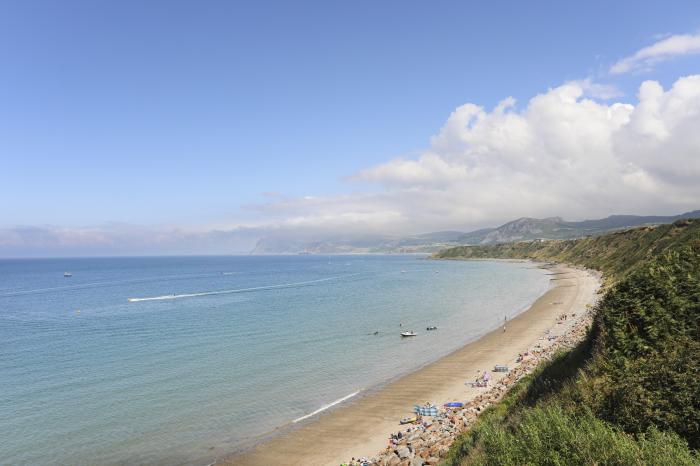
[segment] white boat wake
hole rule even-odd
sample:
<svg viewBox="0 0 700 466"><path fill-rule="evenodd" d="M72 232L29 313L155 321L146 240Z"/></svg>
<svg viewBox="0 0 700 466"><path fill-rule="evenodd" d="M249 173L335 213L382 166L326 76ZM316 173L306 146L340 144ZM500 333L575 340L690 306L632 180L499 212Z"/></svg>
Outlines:
<svg viewBox="0 0 700 466"><path fill-rule="evenodd" d="M313 412L298 418L292 421L292 423L297 423L301 421L311 417L324 411L355 396L360 393L361 389L355 392L343 397L328 404L323 406L317 410Z"/></svg>
<svg viewBox="0 0 700 466"><path fill-rule="evenodd" d="M239 289L215 291L192 293L166 295L153 297L133 298L128 298L129 302L153 301L164 300L170 300L186 298L239 293L274 289L287 288L302 286L339 279L358 275L361 273L355 273L353 274L349 274L324 278L320 279L300 282L245 288Z"/></svg>

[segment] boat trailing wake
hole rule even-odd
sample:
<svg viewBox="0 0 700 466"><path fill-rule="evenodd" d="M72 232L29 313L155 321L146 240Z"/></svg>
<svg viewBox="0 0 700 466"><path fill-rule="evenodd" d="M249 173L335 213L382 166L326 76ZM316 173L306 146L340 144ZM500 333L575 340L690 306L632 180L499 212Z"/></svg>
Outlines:
<svg viewBox="0 0 700 466"><path fill-rule="evenodd" d="M321 279L290 283L237 289L204 292L166 295L153 297L133 298L128 298L129 303L130 302L155 301L197 297L218 295L240 293L285 288L289 288L314 284L359 275L359 273L348 274L323 278Z"/></svg>
<svg viewBox="0 0 700 466"><path fill-rule="evenodd" d="M292 421L292 423L297 423L301 421L311 417L324 411L355 396L360 393L361 389L357 391L352 393L319 408L319 409L313 412L298 418Z"/></svg>
<svg viewBox="0 0 700 466"><path fill-rule="evenodd" d="M79 283L65 286L51 287L23 290L0 290L0 298L51 292L56 291L74 291L93 288L98 288L122 285L163 281L213 277L218 276L220 273L205 273L201 274L183 274L145 277L132 279L114 280L97 282ZM230 275L240 273L238 272L222 272L221 275Z"/></svg>

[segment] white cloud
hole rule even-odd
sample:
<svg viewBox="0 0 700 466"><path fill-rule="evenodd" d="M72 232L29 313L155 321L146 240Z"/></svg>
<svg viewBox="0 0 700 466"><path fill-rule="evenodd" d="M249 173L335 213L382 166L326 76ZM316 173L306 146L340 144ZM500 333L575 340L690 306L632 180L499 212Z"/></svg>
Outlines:
<svg viewBox="0 0 700 466"><path fill-rule="evenodd" d="M505 219L526 215L538 216L559 215L569 218L597 217L615 213L673 213L700 207L700 87L700 76L689 76L678 80L670 90L664 90L659 83L648 81L641 85L637 103L606 103L585 97L589 81L571 82L533 97L521 111L516 110L513 98L506 99L490 111L473 104L465 104L454 111L424 153L415 160L395 160L361 172L359 178L384 184L383 199L394 199L394 208L408 224L410 219L422 229L433 229L462 225L481 225L488 219Z"/></svg>
<svg viewBox="0 0 700 466"><path fill-rule="evenodd" d="M613 74L621 74L633 71L650 69L657 63L678 56L700 53L700 33L692 35L691 34L675 35L666 37L649 46L642 48L634 54L620 60L613 65L609 71Z"/></svg>
<svg viewBox="0 0 700 466"><path fill-rule="evenodd" d="M590 77L583 80L575 81L576 84L579 84L587 96L598 99L605 100L609 100L621 97L625 94L614 85L608 84L604 84L593 81Z"/></svg>

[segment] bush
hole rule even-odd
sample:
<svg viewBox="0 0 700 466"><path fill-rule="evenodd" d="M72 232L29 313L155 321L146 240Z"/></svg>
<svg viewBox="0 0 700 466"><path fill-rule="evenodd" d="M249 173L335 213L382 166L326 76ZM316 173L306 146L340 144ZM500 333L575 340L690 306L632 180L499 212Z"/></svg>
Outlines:
<svg viewBox="0 0 700 466"><path fill-rule="evenodd" d="M567 354L560 354L514 386L502 401L485 412L473 427L453 444L445 464L453 466L479 464L493 465L646 464L700 464L697 450L700 446L700 219L654 228L637 229L582 240L456 248L447 252L446 257L519 257L566 261L601 269L617 283L608 290L597 308L593 329L587 340Z"/></svg>
<svg viewBox="0 0 700 466"><path fill-rule="evenodd" d="M602 418L619 425L629 432L640 433L652 426L665 430L673 430L685 438L693 448L700 448L700 302L700 251L692 246L675 252L668 252L633 274L607 293L597 312L595 329L596 335L595 350L597 355L593 373L607 382L601 387L603 394L601 405L596 408Z"/></svg>
<svg viewBox="0 0 700 466"><path fill-rule="evenodd" d="M656 464L697 465L699 458L688 450L686 443L673 433L666 433L653 429L638 439L599 419L589 412L581 415L571 415L555 405L541 408L526 408L516 421L512 419L506 427L498 422L484 422L471 431L464 445L467 454L461 465L583 465L604 464L611 465Z"/></svg>

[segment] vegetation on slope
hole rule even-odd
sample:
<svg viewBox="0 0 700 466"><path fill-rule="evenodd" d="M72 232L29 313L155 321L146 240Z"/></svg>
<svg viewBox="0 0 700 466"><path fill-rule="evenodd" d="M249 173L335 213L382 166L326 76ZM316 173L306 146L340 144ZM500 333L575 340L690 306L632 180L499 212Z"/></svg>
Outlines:
<svg viewBox="0 0 700 466"><path fill-rule="evenodd" d="M448 465L506 464L700 464L700 263L700 221L679 221L672 225L637 229L584 240L518 244L453 249L441 253L442 257L501 257L557 260L598 268L615 280L597 306L594 324L587 341L568 353L560 354L550 363L517 385L504 400L484 415L471 430L457 440L447 461Z"/></svg>
<svg viewBox="0 0 700 466"><path fill-rule="evenodd" d="M535 241L477 246L459 246L443 250L432 256L437 259L521 258L534 260L564 262L604 271L607 277L617 280L631 271L634 267L639 266L667 250L672 250L700 239L700 220L686 219L669 224L636 228L594 237L590 237L576 240L561 240Z"/></svg>

